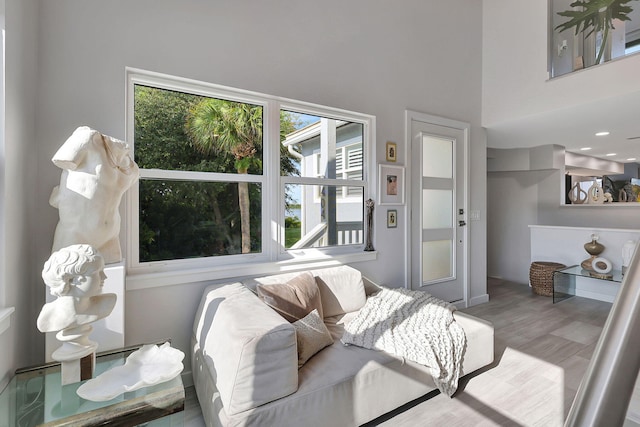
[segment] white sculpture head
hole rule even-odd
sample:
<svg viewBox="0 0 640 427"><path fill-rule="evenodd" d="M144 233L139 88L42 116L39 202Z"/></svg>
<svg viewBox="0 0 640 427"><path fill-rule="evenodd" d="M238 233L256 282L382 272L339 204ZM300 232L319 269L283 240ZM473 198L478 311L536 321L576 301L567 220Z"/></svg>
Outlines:
<svg viewBox="0 0 640 427"><path fill-rule="evenodd" d="M87 336L91 331L90 324L109 315L113 309L117 298L115 294L102 294L102 288L106 277L103 272L105 264L102 256L96 249L89 245L79 244L63 248L53 253L43 266L42 277L50 292L58 298L44 305L37 319L37 326L40 331L45 332L61 331L55 336L62 342L71 342L82 347L88 345Z"/></svg>
<svg viewBox="0 0 640 427"><path fill-rule="evenodd" d="M59 221L55 231L52 252L70 245L83 243L91 245L98 249L103 256L106 264L118 262L122 259L119 237L120 227L119 205L123 194L138 178L139 171L138 167L131 157L128 144L117 139L104 135L94 129L84 126L76 129L55 154L52 159L53 163L62 169L60 185L54 188L49 201L51 205L59 210Z"/></svg>
<svg viewBox="0 0 640 427"><path fill-rule="evenodd" d="M54 252L45 263L42 272L42 277L45 283L50 289L51 294L58 297L63 296L88 297L100 294L105 277L103 270L105 265L103 258L91 245L79 244L66 247Z"/></svg>
<svg viewBox="0 0 640 427"><path fill-rule="evenodd" d="M77 360L95 351L99 347L97 343L89 340L88 336L92 330L92 323L109 315L114 308L117 298L115 294L101 294L104 281L104 259L96 249L86 244L76 244L55 251L45 263L42 272L42 277L51 294L57 297L54 301L44 304L37 319L37 327L42 332L57 332L56 338L64 344L52 353L52 359L60 361L68 361Z"/></svg>

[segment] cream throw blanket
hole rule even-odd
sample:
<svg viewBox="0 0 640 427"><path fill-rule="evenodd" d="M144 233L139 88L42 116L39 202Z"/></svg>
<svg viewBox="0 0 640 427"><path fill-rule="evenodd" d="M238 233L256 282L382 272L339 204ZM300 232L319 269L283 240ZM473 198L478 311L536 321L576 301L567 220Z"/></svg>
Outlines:
<svg viewBox="0 0 640 427"><path fill-rule="evenodd" d="M429 367L435 383L440 391L450 396L456 391L466 344L466 337L462 328L455 321L453 317L454 306L424 292L399 289L382 288L382 290L370 297L354 318L346 324L342 340L343 344L379 350L410 360Z"/></svg>

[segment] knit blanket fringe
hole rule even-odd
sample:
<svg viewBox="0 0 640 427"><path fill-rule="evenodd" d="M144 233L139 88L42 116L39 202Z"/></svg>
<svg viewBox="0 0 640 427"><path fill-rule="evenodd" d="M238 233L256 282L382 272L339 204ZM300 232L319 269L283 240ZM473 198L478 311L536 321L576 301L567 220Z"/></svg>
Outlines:
<svg viewBox="0 0 640 427"><path fill-rule="evenodd" d="M463 328L454 321L453 312L456 308L451 304L438 299L425 292L402 289L394 289L382 287L381 291L370 297L354 318L347 323L341 340L343 344L384 351L399 357L405 358L428 367L438 389L449 397L456 392L466 345L466 337Z"/></svg>

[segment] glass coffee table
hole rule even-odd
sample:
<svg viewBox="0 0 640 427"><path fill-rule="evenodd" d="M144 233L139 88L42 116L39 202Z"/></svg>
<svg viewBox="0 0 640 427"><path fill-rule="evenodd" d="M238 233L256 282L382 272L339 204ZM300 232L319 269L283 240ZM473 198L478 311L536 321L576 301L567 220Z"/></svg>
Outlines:
<svg viewBox="0 0 640 427"><path fill-rule="evenodd" d="M579 265L574 265L554 272L553 279L553 302L555 303L567 299L576 295L576 278L585 278L621 283L623 278L621 270L613 270L607 275L602 275L585 270Z"/></svg>
<svg viewBox="0 0 640 427"><path fill-rule="evenodd" d="M59 362L46 365L18 370L0 397L0 406L6 414L0 415L0 425L4 425L5 416L9 426L25 427L38 426L91 426L104 425L135 426L143 423L149 426L182 426L185 395L182 380L180 375L169 381L122 394L111 400L104 402L94 402L83 399L77 395L76 391L83 382L62 386ZM141 346L136 346L120 350L97 354L94 377L114 367L123 365L127 356Z"/></svg>

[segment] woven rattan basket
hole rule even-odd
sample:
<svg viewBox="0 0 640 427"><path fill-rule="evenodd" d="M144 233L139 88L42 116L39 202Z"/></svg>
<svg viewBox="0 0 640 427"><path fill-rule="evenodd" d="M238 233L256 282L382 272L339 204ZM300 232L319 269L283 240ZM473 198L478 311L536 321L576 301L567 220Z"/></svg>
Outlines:
<svg viewBox="0 0 640 427"><path fill-rule="evenodd" d="M563 264L554 262L536 261L531 264L529 275L530 282L533 292L538 295L545 296L553 296L553 272L567 267Z"/></svg>

